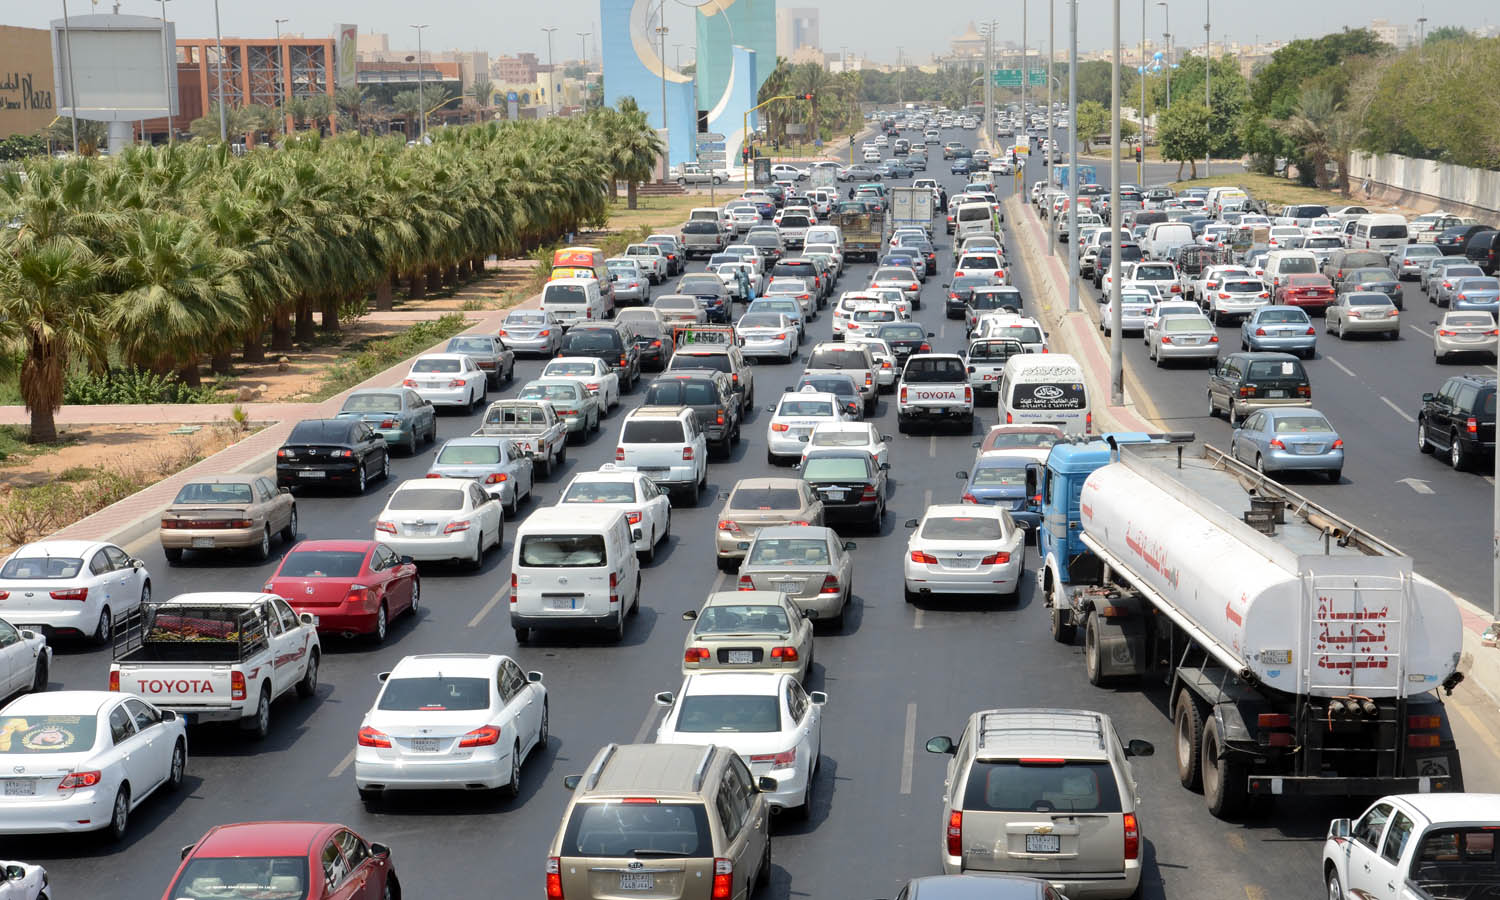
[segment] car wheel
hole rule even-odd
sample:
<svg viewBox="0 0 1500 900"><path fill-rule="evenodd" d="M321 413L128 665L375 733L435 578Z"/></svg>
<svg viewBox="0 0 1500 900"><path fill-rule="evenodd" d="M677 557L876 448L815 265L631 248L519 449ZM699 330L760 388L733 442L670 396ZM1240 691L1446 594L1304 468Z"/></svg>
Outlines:
<svg viewBox="0 0 1500 900"><path fill-rule="evenodd" d="M310 654L306 670L302 679L296 684L296 691L299 697L304 699L314 697L317 688L320 665L320 653L314 649Z"/></svg>
<svg viewBox="0 0 1500 900"><path fill-rule="evenodd" d="M173 753L170 760L168 777L165 785L168 791L176 791L182 787L185 769L186 750L183 742L179 739L174 746Z"/></svg>
<svg viewBox="0 0 1500 900"><path fill-rule="evenodd" d="M404 448L407 456L415 456L418 451L419 436L414 428L408 433Z"/></svg>
<svg viewBox="0 0 1500 900"><path fill-rule="evenodd" d="M482 528L481 528L474 543L472 555L465 558L465 567L471 570L477 570L482 567L483 563L484 551Z"/></svg>
<svg viewBox="0 0 1500 900"><path fill-rule="evenodd" d="M382 456L380 477L382 481L388 482L390 477L390 455L388 449L382 451Z"/></svg>
<svg viewBox="0 0 1500 900"><path fill-rule="evenodd" d="M269 525L265 525L262 530L262 535L259 543L253 548L252 553L253 557L258 561L264 561L268 559L270 555L271 543L271 533Z"/></svg>
<svg viewBox="0 0 1500 900"><path fill-rule="evenodd" d="M363 462L358 466L357 479L356 494L363 494L367 487L367 474Z"/></svg>
<svg viewBox="0 0 1500 900"><path fill-rule="evenodd" d="M1457 432L1450 434L1449 461L1452 468L1457 471L1463 471L1469 467L1470 455L1464 449Z"/></svg>
<svg viewBox="0 0 1500 900"><path fill-rule="evenodd" d="M1261 454L1257 453L1255 460L1255 467L1258 472L1263 475L1266 474L1263 457Z"/></svg>
<svg viewBox="0 0 1500 900"><path fill-rule="evenodd" d="M1240 415L1234 406L1232 399L1227 410L1228 422L1231 428L1238 428L1241 422Z"/></svg>
<svg viewBox="0 0 1500 900"><path fill-rule="evenodd" d="M253 740L263 740L269 733L269 725L271 698L269 684L261 689L255 714L250 723L248 729Z"/></svg>
<svg viewBox="0 0 1500 900"><path fill-rule="evenodd" d="M1336 484L1341 482L1342 474L1342 469L1330 469L1325 473L1330 483Z"/></svg>
<svg viewBox="0 0 1500 900"><path fill-rule="evenodd" d="M294 503L290 511L288 523L280 533L284 544L289 544L295 540L298 526L298 516L296 507Z"/></svg>
<svg viewBox="0 0 1500 900"><path fill-rule="evenodd" d="M526 627L517 626L513 626L516 641L520 645L525 645L528 641L530 629Z"/></svg>
<svg viewBox="0 0 1500 900"><path fill-rule="evenodd" d="M49 683L49 668L46 658L40 658L37 662L30 691L34 693L39 693L45 691Z"/></svg>
<svg viewBox="0 0 1500 900"><path fill-rule="evenodd" d="M101 610L92 639L96 645L103 645L108 643L113 635L113 623L112 612L108 606L104 606Z"/></svg>
<svg viewBox="0 0 1500 900"><path fill-rule="evenodd" d="M374 629L371 634L372 642L378 645L384 643L388 636L388 628L389 626L387 606L383 601L377 611Z"/></svg>
<svg viewBox="0 0 1500 900"><path fill-rule="evenodd" d="M112 812L107 828L107 833L109 840L116 843L123 840L127 830L130 811L130 793L127 785L122 785L118 790L113 803Z"/></svg>
<svg viewBox="0 0 1500 900"><path fill-rule="evenodd" d="M518 743L513 746L511 757L509 781L500 789L503 797L508 800L515 800L520 794L520 781L521 759Z"/></svg>
<svg viewBox="0 0 1500 900"><path fill-rule="evenodd" d="M367 811L372 812L378 811L380 807L382 798L382 792L377 790L370 790L359 788L357 791L361 802ZM389 891L389 885L387 885L387 891Z"/></svg>
<svg viewBox="0 0 1500 900"><path fill-rule="evenodd" d="M1328 900L1344 900L1344 894L1340 880L1336 870L1330 868L1327 879L1327 896Z"/></svg>
<svg viewBox="0 0 1500 900"><path fill-rule="evenodd" d="M544 700L543 708L534 750L544 749L548 744L549 738L549 707L546 701Z"/></svg>
<svg viewBox="0 0 1500 900"><path fill-rule="evenodd" d="M1185 689L1180 691L1174 711L1174 727L1176 758L1179 781L1188 790L1197 790L1201 788L1201 773L1199 752L1203 723L1202 711L1190 693Z"/></svg>
<svg viewBox="0 0 1500 900"><path fill-rule="evenodd" d="M617 614L615 622L608 632L615 643L623 643L625 636L625 625L626 613L622 606L621 610Z"/></svg>
<svg viewBox="0 0 1500 900"><path fill-rule="evenodd" d="M1419 453L1426 454L1431 453L1433 448L1428 438L1426 425L1425 421L1419 421L1417 428L1417 444Z"/></svg>

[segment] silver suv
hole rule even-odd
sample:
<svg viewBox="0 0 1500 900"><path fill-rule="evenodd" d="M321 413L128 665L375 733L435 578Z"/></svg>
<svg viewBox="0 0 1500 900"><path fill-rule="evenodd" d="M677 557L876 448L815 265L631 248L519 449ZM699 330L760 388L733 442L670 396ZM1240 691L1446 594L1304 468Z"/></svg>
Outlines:
<svg viewBox="0 0 1500 900"><path fill-rule="evenodd" d="M1134 739L1123 747L1108 716L1088 710L1016 708L973 713L957 743L948 736L933 737L926 744L927 751L952 755L946 774L941 845L943 872L1002 872L1043 877L1069 898L1122 898L1134 895L1140 883L1143 845L1137 811L1137 789L1128 758L1153 754L1152 744Z"/></svg>

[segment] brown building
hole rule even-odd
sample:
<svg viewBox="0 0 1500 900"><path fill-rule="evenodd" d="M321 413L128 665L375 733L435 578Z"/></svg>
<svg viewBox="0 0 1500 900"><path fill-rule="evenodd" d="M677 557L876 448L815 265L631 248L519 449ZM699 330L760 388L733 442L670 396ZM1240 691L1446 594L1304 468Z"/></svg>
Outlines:
<svg viewBox="0 0 1500 900"><path fill-rule="evenodd" d="M538 58L534 53L521 53L513 57L499 56L492 65L492 70L496 80L501 83L533 83L540 68Z"/></svg>
<svg viewBox="0 0 1500 900"><path fill-rule="evenodd" d="M21 134L32 134L48 126L55 118L56 94L53 83L53 66L49 30L0 25L0 138Z"/></svg>

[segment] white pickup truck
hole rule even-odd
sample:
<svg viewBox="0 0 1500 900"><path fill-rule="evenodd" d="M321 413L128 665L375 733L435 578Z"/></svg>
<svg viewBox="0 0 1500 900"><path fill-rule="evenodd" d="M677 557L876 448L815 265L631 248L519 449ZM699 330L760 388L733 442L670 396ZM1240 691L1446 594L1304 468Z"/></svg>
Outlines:
<svg viewBox="0 0 1500 900"><path fill-rule="evenodd" d="M956 354L919 354L911 355L904 367L897 391L898 430L905 435L914 422L924 422L936 425L945 422L956 424L967 432L972 426L974 415L974 394L964 359Z"/></svg>
<svg viewBox="0 0 1500 900"><path fill-rule="evenodd" d="M185 593L165 602L144 604L139 621L129 628L117 628L109 680L109 690L137 694L161 708L174 710L190 724L229 722L239 724L259 740L268 734L272 701L291 690L306 699L315 693L321 652L317 631L317 617L307 612L299 616L283 598L272 594L249 592Z"/></svg>
<svg viewBox="0 0 1500 900"><path fill-rule="evenodd" d="M525 400L510 399L493 402L487 409L480 428L473 435L500 436L512 439L545 475L550 475L558 464L565 462L568 434L566 423L557 414L551 402L547 400Z"/></svg>
<svg viewBox="0 0 1500 900"><path fill-rule="evenodd" d="M1500 800L1494 794L1418 793L1380 797L1357 820L1342 818L1331 821L1323 851L1323 875L1328 897L1374 900L1429 900L1492 897L1500 886L1496 865L1496 836L1500 829Z"/></svg>

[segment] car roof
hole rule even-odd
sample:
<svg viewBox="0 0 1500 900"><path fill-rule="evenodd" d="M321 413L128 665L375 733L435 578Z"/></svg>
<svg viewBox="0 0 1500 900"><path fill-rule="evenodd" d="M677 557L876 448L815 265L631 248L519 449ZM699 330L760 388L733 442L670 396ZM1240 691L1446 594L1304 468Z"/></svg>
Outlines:
<svg viewBox="0 0 1500 900"><path fill-rule="evenodd" d="M243 591L205 591L180 594L173 597L167 602L173 604L204 606L232 606L253 604L278 596L265 592Z"/></svg>
<svg viewBox="0 0 1500 900"><path fill-rule="evenodd" d="M79 540L45 540L23 544L6 557L34 556L68 558L80 558L105 545L103 542ZM210 480L206 478L193 481L205 481Z"/></svg>
<svg viewBox="0 0 1500 900"><path fill-rule="evenodd" d="M677 744L628 744L610 746L599 752L608 756L592 785L586 776L582 786L588 797L673 795L696 797L701 793L703 783L698 775L720 754L713 746ZM599 763L597 755L591 769Z"/></svg>
<svg viewBox="0 0 1500 900"><path fill-rule="evenodd" d="M23 694L4 707L4 714L9 715L25 714L30 715L95 715L102 707L123 696L117 692L94 690L59 690Z"/></svg>
<svg viewBox="0 0 1500 900"><path fill-rule="evenodd" d="M831 392L811 391L800 391L783 392L782 400L789 399L823 401L833 404L836 410L839 401L837 395ZM829 375L813 376L819 378L832 378L841 376Z"/></svg>
<svg viewBox="0 0 1500 900"><path fill-rule="evenodd" d="M707 672L689 674L684 679L681 694L697 696L751 695L756 696L778 696L785 681L793 676L787 673L765 672Z"/></svg>
<svg viewBox="0 0 1500 900"><path fill-rule="evenodd" d="M958 874L925 876L913 879L908 885L910 896L919 900L1037 900L1046 896L1047 881L1029 876L986 872L982 874Z"/></svg>
<svg viewBox="0 0 1500 900"><path fill-rule="evenodd" d="M368 552L376 546L377 542L368 540L348 539L318 539L298 541L288 552L322 551L349 552Z"/></svg>
<svg viewBox="0 0 1500 900"><path fill-rule="evenodd" d="M943 517L960 518L987 518L1000 519L1003 513L999 506L968 504L935 504L928 507L924 513L923 519Z"/></svg>
<svg viewBox="0 0 1500 900"><path fill-rule="evenodd" d="M616 519L625 516L624 512L613 506L607 508L595 507L588 504L569 504L565 506L542 507L533 511L520 523L519 528L525 530L556 529L562 532L577 531L579 526L589 529L597 530L607 527Z"/></svg>
<svg viewBox="0 0 1500 900"><path fill-rule="evenodd" d="M1493 822L1500 818L1500 793L1434 793L1430 794L1397 794L1383 799L1398 800L1421 814L1431 822L1438 824L1446 821L1479 822Z"/></svg>
<svg viewBox="0 0 1500 900"><path fill-rule="evenodd" d="M413 363L429 360L451 360L455 361L467 359L469 358L467 354L457 353L432 353L421 355L414 360Z"/></svg>
<svg viewBox="0 0 1500 900"><path fill-rule="evenodd" d="M410 655L402 658L391 670L391 676L418 677L445 675L469 675L482 674L488 676L505 657L497 654L471 653L434 653Z"/></svg>
<svg viewBox="0 0 1500 900"><path fill-rule="evenodd" d="M1096 711L1049 708L1013 708L984 711L974 714L978 738L976 752L981 758L1006 758L1036 754L1055 756L1062 754L1074 759L1108 759L1108 750L1105 738L1111 729L1108 717Z"/></svg>
<svg viewBox="0 0 1500 900"><path fill-rule="evenodd" d="M473 479L462 478L440 477L425 477L408 479L396 486L395 492L428 488L433 488L443 490L463 490L467 484L473 483Z"/></svg>
<svg viewBox="0 0 1500 900"><path fill-rule="evenodd" d="M277 822L257 822L220 825L211 830L192 850L192 857L256 857L293 855L306 857L313 852L320 838L344 826L322 823L281 821Z"/></svg>
<svg viewBox="0 0 1500 900"><path fill-rule="evenodd" d="M741 479L735 483L732 490L747 489L780 488L794 488L802 482L801 478L782 476L760 476Z"/></svg>

